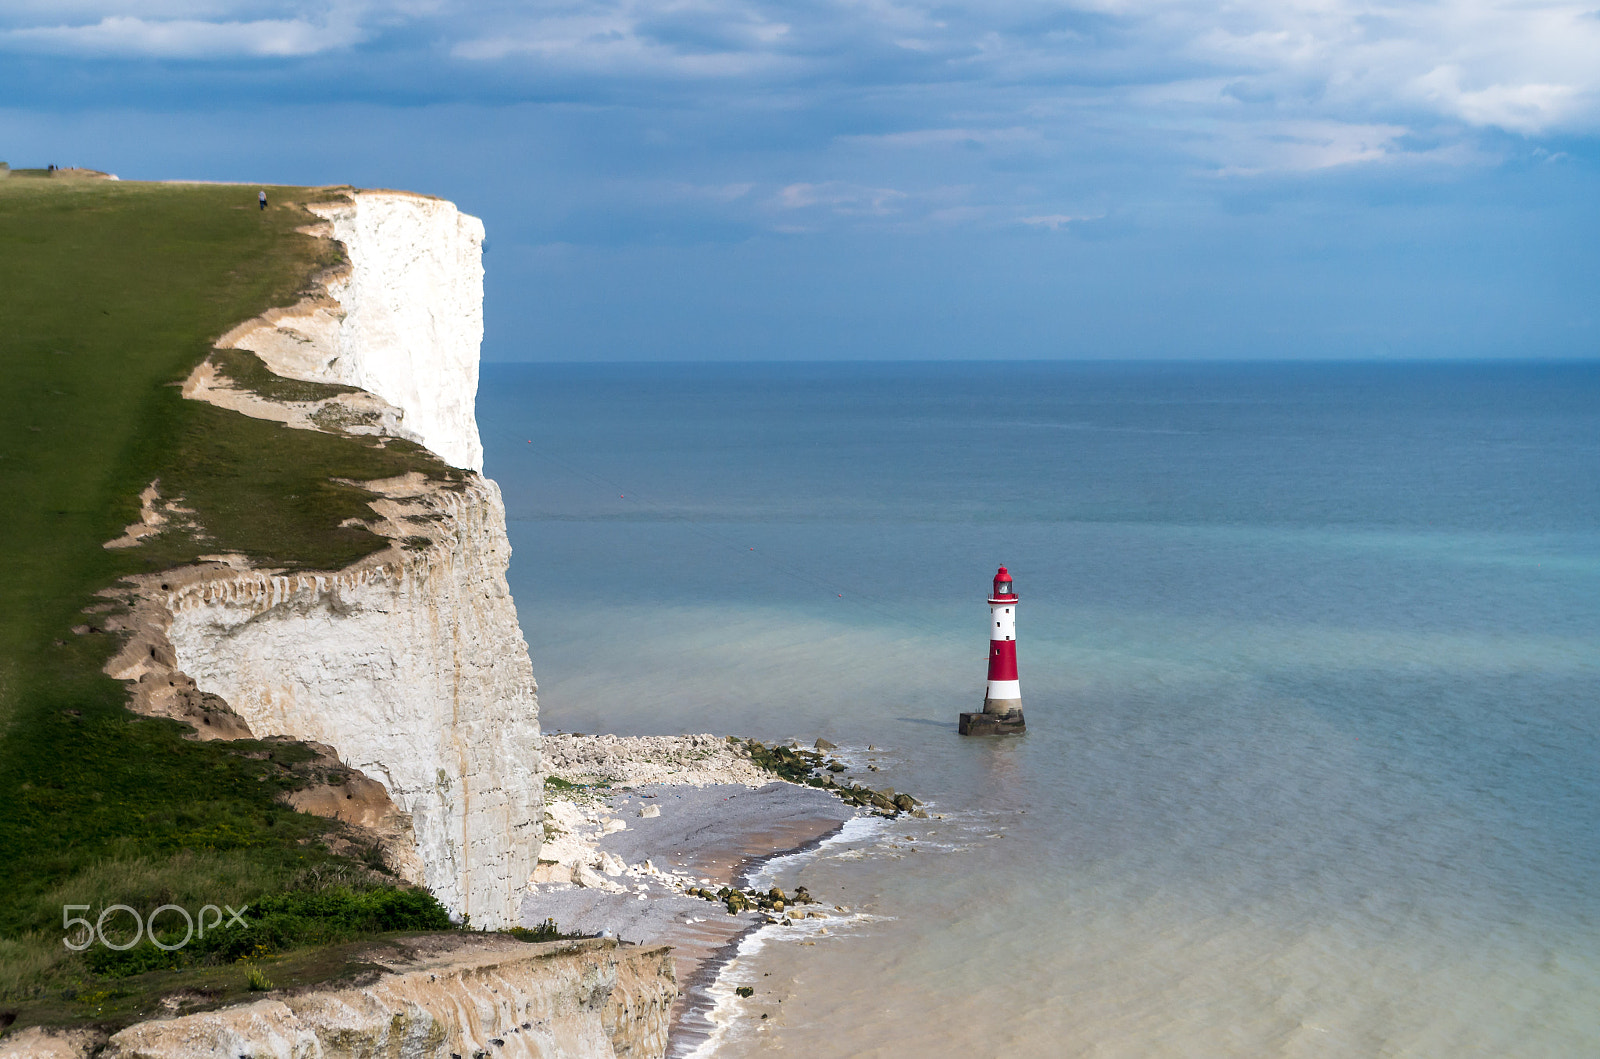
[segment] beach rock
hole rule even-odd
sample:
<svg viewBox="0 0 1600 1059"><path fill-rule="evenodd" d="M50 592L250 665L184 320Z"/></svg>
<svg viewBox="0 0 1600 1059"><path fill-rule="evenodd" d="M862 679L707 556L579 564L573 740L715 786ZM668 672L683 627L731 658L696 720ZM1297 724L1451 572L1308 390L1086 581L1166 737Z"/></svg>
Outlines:
<svg viewBox="0 0 1600 1059"><path fill-rule="evenodd" d="M837 745L823 738L818 738L814 745L817 750L832 750L837 749Z"/></svg>
<svg viewBox="0 0 1600 1059"><path fill-rule="evenodd" d="M660 806L656 805L651 805L643 808L638 811L638 817L643 818L658 818L661 814Z"/></svg>
<svg viewBox="0 0 1600 1059"><path fill-rule="evenodd" d="M74 1029L31 1027L18 1032L14 1031L0 1042L0 1059L79 1059L96 1053L105 1043L105 1032L86 1029Z"/></svg>
<svg viewBox="0 0 1600 1059"><path fill-rule="evenodd" d="M918 803L911 796L901 793L894 796L893 803L900 810L909 812L915 808Z"/></svg>
<svg viewBox="0 0 1600 1059"><path fill-rule="evenodd" d="M840 773L845 771L846 767L843 763L836 761L830 761L826 766L829 772Z"/></svg>
<svg viewBox="0 0 1600 1059"><path fill-rule="evenodd" d="M628 870L628 865L618 857L609 852L601 852L599 866L606 875L615 877L624 873Z"/></svg>
<svg viewBox="0 0 1600 1059"><path fill-rule="evenodd" d="M572 866L555 862L541 862L529 878L529 882L533 884L571 884L573 880L573 871Z"/></svg>
<svg viewBox="0 0 1600 1059"><path fill-rule="evenodd" d="M754 991L753 987L747 986L740 986L735 989L736 995L742 998L748 998L753 996Z"/></svg>

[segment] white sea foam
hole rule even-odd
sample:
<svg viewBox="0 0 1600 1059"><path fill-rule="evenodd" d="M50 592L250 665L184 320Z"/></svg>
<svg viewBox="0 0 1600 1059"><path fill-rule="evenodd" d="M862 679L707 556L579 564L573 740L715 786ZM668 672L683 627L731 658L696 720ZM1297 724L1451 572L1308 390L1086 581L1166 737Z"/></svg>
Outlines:
<svg viewBox="0 0 1600 1059"><path fill-rule="evenodd" d="M838 831L824 839L812 848L768 859L757 866L746 878L745 887L766 890L774 885L779 876L817 858L834 854L838 850L876 841L886 832L889 822L878 816L858 816L845 822Z"/></svg>

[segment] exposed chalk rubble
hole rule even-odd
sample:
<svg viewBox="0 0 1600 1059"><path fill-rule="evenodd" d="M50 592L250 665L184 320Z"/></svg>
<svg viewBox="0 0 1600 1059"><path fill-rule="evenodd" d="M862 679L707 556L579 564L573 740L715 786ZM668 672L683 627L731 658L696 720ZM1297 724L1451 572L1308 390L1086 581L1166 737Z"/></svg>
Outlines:
<svg viewBox="0 0 1600 1059"><path fill-rule="evenodd" d="M633 786L652 783L668 783L698 786L729 783L760 786L772 781L773 773L752 763L749 752L739 744L711 734L636 737L547 733L544 740L545 765L550 775L570 783Z"/></svg>
<svg viewBox="0 0 1600 1059"><path fill-rule="evenodd" d="M528 880L532 888L578 886L613 893L625 893L630 887L681 892L696 881L691 875L660 870L650 859L630 863L610 852L599 849L599 843L604 837L627 829L627 824L620 814L603 802L586 805L551 797L545 804L545 840L541 849L539 864Z"/></svg>

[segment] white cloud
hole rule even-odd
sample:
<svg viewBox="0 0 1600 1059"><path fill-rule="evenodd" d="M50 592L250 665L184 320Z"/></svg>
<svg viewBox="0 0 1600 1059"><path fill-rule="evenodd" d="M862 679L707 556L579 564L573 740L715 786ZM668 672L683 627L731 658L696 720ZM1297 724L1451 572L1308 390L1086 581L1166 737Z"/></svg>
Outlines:
<svg viewBox="0 0 1600 1059"><path fill-rule="evenodd" d="M196 19L149 19L132 16L107 16L94 24L24 27L0 31L0 49L68 55L134 57L181 59L215 59L245 57L274 58L302 56L349 46L360 41L364 35L352 19L335 19L317 24L300 19L265 19L250 21L208 21Z"/></svg>
<svg viewBox="0 0 1600 1059"><path fill-rule="evenodd" d="M1558 129L1600 129L1600 21L1592 0L1443 0L1405 4L1364 0L1244 0L1220 15L1187 6L1154 17L1183 41L1176 53L1237 70L1240 85L1256 99L1347 119L1409 110L1530 135Z"/></svg>
<svg viewBox="0 0 1600 1059"><path fill-rule="evenodd" d="M1019 222L1026 225L1047 229L1051 231L1058 231L1072 223L1085 220L1090 218L1064 214L1046 214L1019 218Z"/></svg>
<svg viewBox="0 0 1600 1059"><path fill-rule="evenodd" d="M503 27L486 32L481 30L453 45L451 55L468 61L496 61L528 56L555 68L620 76L667 75L701 78L727 78L757 75L785 64L779 47L792 29L787 22L763 16L757 4L701 2L694 0L603 0L541 11L542 4ZM687 24L703 32L678 35L670 31Z"/></svg>
<svg viewBox="0 0 1600 1059"><path fill-rule="evenodd" d="M1404 126L1342 123L1326 121L1285 121L1235 124L1225 131L1225 137L1215 150L1218 172L1223 175L1255 175L1264 173L1309 172L1359 164L1391 160L1405 153L1398 141L1410 131Z"/></svg>
<svg viewBox="0 0 1600 1059"><path fill-rule="evenodd" d="M819 207L838 215L882 217L897 212L909 197L906 193L892 188L875 188L838 181L820 183L793 183L780 189L772 203L780 209L788 211L809 209Z"/></svg>
<svg viewBox="0 0 1600 1059"><path fill-rule="evenodd" d="M1462 70L1455 66L1441 66L1416 79L1413 86L1419 94L1474 125L1494 126L1526 134L1536 134L1548 128L1582 124L1593 104L1594 89L1570 84L1541 83L1493 84L1474 90L1462 87ZM1600 64L1600 53L1594 59Z"/></svg>
<svg viewBox="0 0 1600 1059"><path fill-rule="evenodd" d="M10 0L0 12L0 49L65 54L206 58L230 56L290 57L349 47L367 38L363 27L408 25L461 62L520 64L530 71L576 72L628 82L660 77L749 82L754 89L791 87L813 74L830 86L873 83L910 96L948 89L975 98L1005 92L1008 103L983 109L989 121L923 114L925 128L890 131L875 138L886 148L997 142L1034 131L1016 128L1018 114L1074 86L1100 92L1102 110L1154 104L1161 89L1224 83L1227 93L1194 100L1166 99L1165 107L1189 105L1222 122L1248 110L1250 117L1383 125L1450 121L1531 135L1600 129L1600 21L1595 0L1144 0L830 0L804 5L766 0L518 0L490 5L466 0L157 0Z"/></svg>

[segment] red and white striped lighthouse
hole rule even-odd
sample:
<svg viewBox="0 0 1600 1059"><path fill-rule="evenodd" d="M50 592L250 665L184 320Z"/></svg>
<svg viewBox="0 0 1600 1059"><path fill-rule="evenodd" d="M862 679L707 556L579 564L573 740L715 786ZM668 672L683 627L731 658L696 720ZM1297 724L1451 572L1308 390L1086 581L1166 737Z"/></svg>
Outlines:
<svg viewBox="0 0 1600 1059"><path fill-rule="evenodd" d="M992 592L988 599L990 613L988 677L982 713L964 713L960 715L959 732L964 735L1001 734L1025 731L1025 726L1021 704L1016 653L1015 613L1018 602L1008 570L1002 565L994 578Z"/></svg>

